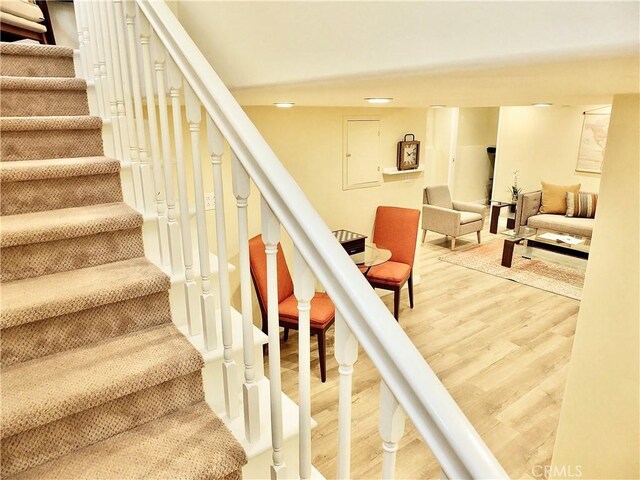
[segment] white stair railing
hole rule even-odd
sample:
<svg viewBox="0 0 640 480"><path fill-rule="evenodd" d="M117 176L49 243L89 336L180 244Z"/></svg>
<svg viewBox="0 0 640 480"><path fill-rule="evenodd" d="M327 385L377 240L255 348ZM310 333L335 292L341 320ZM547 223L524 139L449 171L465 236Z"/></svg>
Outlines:
<svg viewBox="0 0 640 480"><path fill-rule="evenodd" d="M382 446L382 478L394 478L397 449L408 417L440 463L445 478L508 478L504 471L431 369L335 238L164 2L157 0L114 0L115 7L85 0L76 0L78 31L85 74L94 78L98 111L111 119L116 155L124 162L138 154L143 205L136 205L153 214L158 228L159 262L170 265L171 273L184 282L184 303L190 339L202 334L202 350L220 352L226 421L230 422L242 411L247 445L255 445L260 437L259 389L256 379L249 258L248 199L252 180L260 194L263 239L267 261L270 409L272 460L269 475L273 480L288 477L284 447L278 314L277 254L281 226L290 235L294 246L294 292L299 304L299 477L311 478L311 409L309 313L316 278L322 283L336 307L335 357L339 366L337 472L326 472L327 476L350 479L352 381L360 345L372 361L381 376L379 430ZM233 355L232 322L223 190L222 160L226 141L230 148L233 194L236 200L243 345L243 374L242 397L236 380L240 377ZM215 205L217 284L212 278L204 199L203 161L212 164ZM183 127L189 130L193 189L189 185ZM135 149L121 143L133 138L127 125L135 125ZM195 206L195 245L191 232L190 204ZM198 251L200 274L196 279L193 252ZM130 82L133 108L127 98L126 82ZM207 150L201 153L201 138L207 138ZM148 165L146 145L150 145L152 164ZM174 186L178 191L179 215L175 203ZM218 329L222 332L222 343L215 337ZM124 88L116 88L114 81L123 82ZM146 101L146 117L141 108ZM175 158L175 178L171 159ZM151 200L145 192L155 192Z"/></svg>

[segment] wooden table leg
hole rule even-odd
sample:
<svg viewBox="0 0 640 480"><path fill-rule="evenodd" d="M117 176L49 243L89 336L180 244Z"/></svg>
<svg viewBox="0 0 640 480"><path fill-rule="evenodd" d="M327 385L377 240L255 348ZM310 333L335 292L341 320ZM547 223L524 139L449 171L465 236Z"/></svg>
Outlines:
<svg viewBox="0 0 640 480"><path fill-rule="evenodd" d="M492 205L491 209L490 230L489 228L490 233L497 234L498 222L500 214L500 211L501 207L497 205Z"/></svg>
<svg viewBox="0 0 640 480"><path fill-rule="evenodd" d="M515 246L518 242L517 240L507 239L504 242L502 258L501 265L509 268L512 266L513 256Z"/></svg>

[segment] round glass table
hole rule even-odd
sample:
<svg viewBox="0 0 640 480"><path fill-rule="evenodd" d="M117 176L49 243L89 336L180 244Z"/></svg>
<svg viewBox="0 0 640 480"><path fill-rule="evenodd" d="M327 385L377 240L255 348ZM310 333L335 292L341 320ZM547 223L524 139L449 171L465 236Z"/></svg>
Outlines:
<svg viewBox="0 0 640 480"><path fill-rule="evenodd" d="M374 244L365 244L365 248L364 251L351 255L350 257L363 273L366 277L371 267L382 264L390 259L392 255L390 250L378 247Z"/></svg>

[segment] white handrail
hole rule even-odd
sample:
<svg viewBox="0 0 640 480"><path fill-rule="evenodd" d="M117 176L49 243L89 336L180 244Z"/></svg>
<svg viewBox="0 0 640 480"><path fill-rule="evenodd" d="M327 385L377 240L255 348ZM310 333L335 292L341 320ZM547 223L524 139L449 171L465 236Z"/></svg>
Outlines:
<svg viewBox="0 0 640 480"><path fill-rule="evenodd" d="M350 329L364 348L389 388L434 454L449 478L508 478L505 472L419 352L339 244L293 179L283 166L165 3L148 0L135 0L207 112L216 124L278 220L288 232L301 255L325 288Z"/></svg>

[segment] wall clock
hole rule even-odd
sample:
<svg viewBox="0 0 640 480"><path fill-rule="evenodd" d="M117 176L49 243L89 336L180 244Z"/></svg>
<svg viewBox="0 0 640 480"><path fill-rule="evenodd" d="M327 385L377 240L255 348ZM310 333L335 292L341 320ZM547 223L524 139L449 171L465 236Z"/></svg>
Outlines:
<svg viewBox="0 0 640 480"><path fill-rule="evenodd" d="M403 141L398 142L397 153L397 169L401 171L404 170L408 170L417 169L419 165L420 146L420 142L415 140L415 134L406 134ZM411 136L411 140L407 139Z"/></svg>

